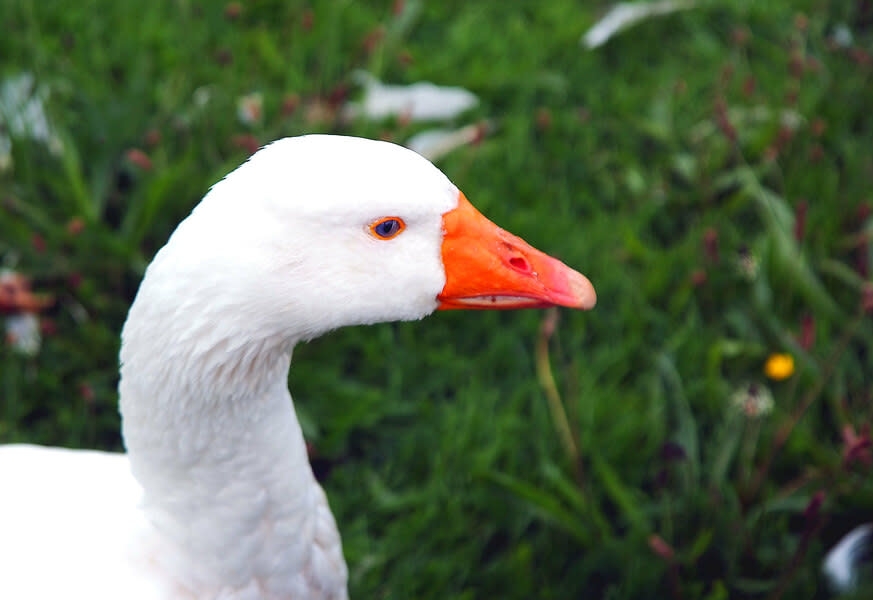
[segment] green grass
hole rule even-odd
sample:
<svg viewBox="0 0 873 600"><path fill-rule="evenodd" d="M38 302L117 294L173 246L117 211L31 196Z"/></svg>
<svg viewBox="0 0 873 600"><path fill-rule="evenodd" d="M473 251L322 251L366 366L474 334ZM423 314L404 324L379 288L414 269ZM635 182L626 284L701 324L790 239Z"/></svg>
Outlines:
<svg viewBox="0 0 873 600"><path fill-rule="evenodd" d="M43 318L51 323L39 354L30 358L0 344L0 440L120 449L116 403L118 334L146 263L208 187L247 156L243 142L320 131L404 140L423 126L391 121L340 123L331 107L354 91L352 72L362 67L395 84L423 80L467 87L483 100L470 117L493 119L497 129L480 143L448 155L439 165L488 217L591 276L600 298L592 314L563 312L551 340L540 335L544 312L438 314L427 321L343 330L296 349L290 385L343 536L353 598L825 598L818 565L827 546L873 513L873 482L869 461L844 461L843 428L868 433L873 412L873 324L861 301L870 286L873 160L873 23L868 2L702 2L698 8L645 23L588 52L578 42L606 7L566 2L407 2L397 15L392 4L324 0L251 2L233 19L222 2L68 2L14 0L0 4L0 80L28 71L47 92L46 106L64 149L56 155L28 139L13 139L13 167L0 175L0 264L25 274L56 301ZM773 411L759 418L747 418L731 399L752 384L773 394ZM785 382L767 381L762 364L774 351L793 354L797 372ZM236 118L236 100L256 90L264 95L264 119L248 128ZM851 48L835 44L833 34L842 23L855 35ZM127 155L131 147L145 151L153 166L144 170ZM569 438L554 423L562 413L569 424Z"/></svg>

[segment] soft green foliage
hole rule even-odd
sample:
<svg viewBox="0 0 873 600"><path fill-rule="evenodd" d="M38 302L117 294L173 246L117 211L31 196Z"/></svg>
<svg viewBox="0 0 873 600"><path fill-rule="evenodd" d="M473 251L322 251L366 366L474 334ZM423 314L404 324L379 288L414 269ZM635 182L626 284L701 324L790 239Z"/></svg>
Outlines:
<svg viewBox="0 0 873 600"><path fill-rule="evenodd" d="M10 0L0 3L0 80L28 71L47 92L46 106L63 146L59 155L28 139L13 139L13 167L0 175L0 263L32 278L36 291L54 296L42 350L32 359L0 344L0 440L120 449L115 384L118 333L146 263L212 182L246 158L245 145L305 132L326 131L405 140L422 126L393 121L340 123L335 106L355 91L353 71L362 67L391 82L431 81L467 87L483 99L471 117L492 119L496 129L479 143L453 152L439 165L490 218L591 276L600 300L591 314L562 312L553 337L538 332L545 313L445 313L424 321L340 331L297 349L289 382L343 536L354 598L780 598L826 596L818 565L825 550L844 532L873 515L873 477L863 441L873 416L873 326L861 298L873 302L869 272L873 167L873 33L869 2L713 2L638 25L590 52L578 40L606 8L576 2L379 2L264 0L249 3ZM766 381L762 364L773 351L792 354L797 372L785 381ZM774 396L773 412L753 418L734 402L748 388ZM247 127L236 118L237 98L256 91L263 95L263 119ZM841 26L855 35L848 48L834 41ZM552 420L562 412L570 426L569 442ZM850 432L862 439L847 460ZM143 150L151 166L128 151Z"/></svg>

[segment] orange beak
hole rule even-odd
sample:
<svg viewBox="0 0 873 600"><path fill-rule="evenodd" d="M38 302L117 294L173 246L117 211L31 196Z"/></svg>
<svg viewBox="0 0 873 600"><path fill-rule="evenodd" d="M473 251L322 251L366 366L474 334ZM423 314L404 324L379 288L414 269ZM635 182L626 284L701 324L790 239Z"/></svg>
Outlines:
<svg viewBox="0 0 873 600"><path fill-rule="evenodd" d="M596 302L596 293L590 281L583 275L529 245L523 240L498 227L475 209L467 200L464 194L460 193L457 207L443 215L444 238L442 245L442 259L446 274L446 283L438 298L440 302L438 309L507 309L558 306L564 306L581 309L592 309Z"/></svg>

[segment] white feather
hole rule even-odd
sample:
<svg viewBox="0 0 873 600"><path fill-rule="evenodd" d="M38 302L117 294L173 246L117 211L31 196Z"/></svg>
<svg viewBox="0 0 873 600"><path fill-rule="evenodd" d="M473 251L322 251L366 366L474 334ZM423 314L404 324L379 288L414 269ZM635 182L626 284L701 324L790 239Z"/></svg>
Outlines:
<svg viewBox="0 0 873 600"><path fill-rule="evenodd" d="M344 110L345 116L351 118L362 116L375 120L391 117L400 117L415 121L443 121L450 120L476 106L479 101L476 95L463 88L452 86L439 86L429 82L419 82L407 85L397 85L385 84L366 72L358 70L355 74L357 80L364 86L364 94L360 102L348 104Z"/></svg>
<svg viewBox="0 0 873 600"><path fill-rule="evenodd" d="M838 593L846 593L850 591L857 585L860 572L860 559L866 550L868 553L873 541L873 524L868 523L856 527L842 538L826 555L822 567L832 586Z"/></svg>
<svg viewBox="0 0 873 600"><path fill-rule="evenodd" d="M439 170L413 152L388 143L328 136L280 139L215 185L150 264L122 332L120 402L127 455L21 446L0 446L0 599L82 598L112 600L346 598L347 574L337 529L323 492L313 476L286 383L293 345L339 326L423 317L435 309L445 278L440 256L443 214L457 205L458 191ZM407 230L391 241L376 240L367 230L372 221L385 216L403 217Z"/></svg>

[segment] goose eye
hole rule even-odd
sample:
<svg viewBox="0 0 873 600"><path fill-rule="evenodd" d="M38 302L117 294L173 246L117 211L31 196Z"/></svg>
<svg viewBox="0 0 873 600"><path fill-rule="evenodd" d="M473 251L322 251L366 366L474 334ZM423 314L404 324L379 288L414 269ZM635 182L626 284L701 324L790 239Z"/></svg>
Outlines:
<svg viewBox="0 0 873 600"><path fill-rule="evenodd" d="M379 239L383 240L387 240L395 237L405 229L405 224L402 219L395 217L386 217L381 219L380 219L370 225L370 230L373 235Z"/></svg>

